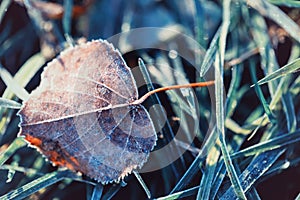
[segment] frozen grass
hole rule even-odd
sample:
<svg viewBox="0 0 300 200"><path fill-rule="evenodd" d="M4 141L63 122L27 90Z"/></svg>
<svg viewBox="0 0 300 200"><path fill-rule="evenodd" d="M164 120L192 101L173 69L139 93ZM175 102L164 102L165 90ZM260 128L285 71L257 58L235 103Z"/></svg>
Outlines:
<svg viewBox="0 0 300 200"><path fill-rule="evenodd" d="M13 2L2 0L0 7L0 36L1 78L6 86L2 85L0 103L0 199L20 199L25 197L43 199L111 199L145 199L151 195L151 198L166 199L188 198L193 199L260 199L267 198L296 199L300 192L299 183L291 178L284 182L276 178L283 172L291 171L299 176L300 106L300 79L298 71L300 67L299 23L300 15L298 1L263 0L251 1L242 0L206 1L178 1L150 2L138 1L134 4L128 4L124 1L94 1L85 14L78 18L72 18L71 9L77 4L71 0L64 1L65 14L59 19L51 20L44 18L40 11L32 9L28 3L24 6L32 10L25 16L25 9ZM66 170L54 168L36 151L28 147L22 138L17 138L19 118L15 115L23 100L28 98L28 93L38 85L41 71L47 61L51 59L68 45L72 45L82 36L88 40L100 38L106 39L119 32L145 26L162 28L173 27L177 32L172 35L162 35L163 31L144 35L143 42L155 45L165 43L179 53L182 47L195 50L195 46L179 37L181 33L188 35L202 45L203 49L196 49L196 57L192 54L184 59L168 52L157 49L142 49L126 54L125 58L131 67L140 66L140 72L135 74L137 79L142 74L146 87L139 88L141 97L147 90L152 90L157 87L201 81L208 77L217 80L213 91L201 88L187 89L154 95L144 103L147 108L156 103L162 105L166 111L157 106L151 114L156 127L160 128L156 150L167 146L172 153L180 152L183 148L189 149L168 166L153 172L131 175L119 184L102 185ZM134 51L136 38L121 37L119 43L120 50L130 47ZM272 179L275 188L269 192L265 183ZM154 155L156 162L170 159L162 155ZM275 190L282 190L285 196L279 197ZM179 138L175 137L179 130L185 133ZM183 42L182 46L178 46L178 41ZM17 10L20 14L10 14Z"/></svg>

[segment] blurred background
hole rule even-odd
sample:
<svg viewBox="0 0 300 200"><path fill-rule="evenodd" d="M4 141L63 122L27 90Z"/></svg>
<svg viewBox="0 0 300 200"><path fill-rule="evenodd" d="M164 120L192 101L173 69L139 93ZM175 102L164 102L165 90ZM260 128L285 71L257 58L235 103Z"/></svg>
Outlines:
<svg viewBox="0 0 300 200"><path fill-rule="evenodd" d="M138 67L138 58L143 58L155 88L164 86L204 81L213 76L214 53L219 46L213 41L218 41L223 18L223 1L189 0L184 1L176 0L88 0L42 1L2 0L0 10L0 63L14 77L23 65L28 70L34 67L34 73L25 85L25 89L29 92L39 85L40 75L47 63L72 43L76 44L95 39L106 39L113 43L122 53L129 67L134 68ZM290 4L275 0L253 3L242 0L234 0L230 6L230 24L227 36L224 71L224 88L228 98L226 120L226 140L232 153L249 147L284 133L293 133L299 131L300 106L299 95L299 72L287 74L288 79L281 88L289 101L291 109L292 123L284 103L279 101L272 111L276 117L277 123L263 122L259 125L254 121L264 116L265 110L254 89L249 87L254 83L250 68L255 66L257 80L283 66L299 57L300 51L299 40L300 6L292 0ZM159 129L156 150L166 146L174 137L179 128L182 128L186 138L196 135L191 144L183 144L178 141L175 148L185 148L190 145L189 149L176 161L157 171L140 174L154 198L171 199L177 198L190 199L201 199L203 191L198 188L204 185L204 177L211 176L209 199L221 199L231 184L220 158L220 147L216 144L214 152L199 158L197 156L207 136L210 132L211 119L215 114L211 104L212 100L207 89L188 89L188 95L181 91L157 94L164 109L167 121L163 124L154 119L155 126ZM254 178L249 187L248 199L295 199L300 191L299 142L280 146L277 156L271 159L268 167L260 166L262 171L269 169L268 173L263 173ZM19 147L10 156L0 170L0 195L3 195L46 174L57 170L34 149L25 146ZM69 178L53 183L30 195L27 199L91 199L94 189L93 181L85 177L74 180ZM146 194L134 175L130 175L120 184L110 184L103 187L102 199L147 199ZM17 136L19 119L14 109L1 109L0 153L5 152ZM240 174L253 162L257 162L255 155L247 156L243 154L233 161ZM261 91L269 104L274 97L277 83L261 85ZM148 91L147 85L139 84L140 97ZM0 92L4 95L7 85L0 79ZM146 108L150 108L157 100L149 99L145 103ZM143 79L140 70L134 73L137 82ZM189 176L181 186L176 185L185 175ZM189 168L196 159L198 166L197 170ZM215 159L214 168L209 168L209 159ZM184 192L182 196L172 196L171 193ZM145 27L134 34L124 34ZM21 102L17 97L11 95L11 99Z"/></svg>

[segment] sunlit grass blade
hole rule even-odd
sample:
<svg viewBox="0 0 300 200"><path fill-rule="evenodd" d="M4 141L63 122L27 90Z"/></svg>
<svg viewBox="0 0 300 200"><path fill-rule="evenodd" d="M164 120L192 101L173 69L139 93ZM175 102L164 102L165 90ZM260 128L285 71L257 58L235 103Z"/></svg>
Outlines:
<svg viewBox="0 0 300 200"><path fill-rule="evenodd" d="M3 98L0 97L0 107L2 107L14 109L19 109L21 108L21 104L15 101Z"/></svg>
<svg viewBox="0 0 300 200"><path fill-rule="evenodd" d="M56 171L45 175L26 184L0 197L0 199L23 199L28 196L40 190L41 189L58 182L64 179L65 178L71 178L75 176L76 175L72 172L67 170L65 171Z"/></svg>
<svg viewBox="0 0 300 200"><path fill-rule="evenodd" d="M247 129L242 127L233 120L230 118L226 118L225 123L225 127L237 134L242 134L246 135L250 134L252 130L251 129Z"/></svg>
<svg viewBox="0 0 300 200"><path fill-rule="evenodd" d="M300 58L299 58L288 64L284 66L270 74L269 74L263 78L258 81L257 84L261 85L268 82L276 79L286 75L290 74L294 72L300 68Z"/></svg>
<svg viewBox="0 0 300 200"><path fill-rule="evenodd" d="M25 100L29 98L29 93L21 86L16 83L13 79L10 73L1 65L0 66L0 75L2 79L10 90L20 98L20 99Z"/></svg>
<svg viewBox="0 0 300 200"><path fill-rule="evenodd" d="M295 96L300 93L300 77L299 75L293 83L291 87L290 86L290 91L293 95L294 96Z"/></svg>
<svg viewBox="0 0 300 200"><path fill-rule="evenodd" d="M4 164L16 151L17 150L22 147L26 145L26 143L23 138L16 138L3 153L0 154L0 166Z"/></svg>
<svg viewBox="0 0 300 200"><path fill-rule="evenodd" d="M15 75L12 81L18 83L21 87L25 87L28 83L42 66L43 66L46 61L42 54L41 53L37 53L28 59L22 66ZM2 133L6 130L5 126L9 123L12 112L7 112L7 109L1 108L0 109L0 114L1 118L0 125L0 134L2 131ZM4 98L8 99L12 99L14 95L12 91L7 88L6 88L2 96Z"/></svg>

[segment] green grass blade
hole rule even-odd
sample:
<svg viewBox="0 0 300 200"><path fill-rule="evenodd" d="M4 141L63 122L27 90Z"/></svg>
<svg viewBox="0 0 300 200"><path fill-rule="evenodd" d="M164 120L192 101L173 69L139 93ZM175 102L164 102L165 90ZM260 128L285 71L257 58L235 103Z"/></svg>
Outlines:
<svg viewBox="0 0 300 200"><path fill-rule="evenodd" d="M205 74L209 69L213 63L213 61L215 57L216 52L218 48L218 43L220 35L221 29L221 27L219 27L219 28L215 34L209 46L208 50L207 50L201 66L200 69L200 77L203 77Z"/></svg>
<svg viewBox="0 0 300 200"><path fill-rule="evenodd" d="M65 178L71 178L75 176L76 175L72 172L67 170L65 171L57 171L47 174L20 187L0 197L0 199L22 199L40 190L41 189L58 182L64 179Z"/></svg>
<svg viewBox="0 0 300 200"><path fill-rule="evenodd" d="M300 93L300 77L299 75L293 83L290 89L290 91L293 95L294 96L295 96Z"/></svg>
<svg viewBox="0 0 300 200"><path fill-rule="evenodd" d="M3 98L0 97L0 107L2 107L14 109L19 109L21 108L21 104L15 101Z"/></svg>
<svg viewBox="0 0 300 200"><path fill-rule="evenodd" d="M227 36L230 23L230 0L223 0L223 21L221 27L220 37L219 42L219 50L216 54L215 67L215 85L216 107L216 129L218 133L221 144L221 149L227 171L235 192L240 199L247 199L244 193L235 170L231 159L227 147L225 140L225 130L224 119L225 115L223 95L224 93L224 84L223 80L224 72L223 74L224 66L224 61L226 41Z"/></svg>
<svg viewBox="0 0 300 200"><path fill-rule="evenodd" d="M26 145L26 143L23 138L16 138L3 153L0 154L0 166L4 164L16 151L17 150L22 147Z"/></svg>
<svg viewBox="0 0 300 200"><path fill-rule="evenodd" d="M232 76L229 89L227 94L226 105L226 117L230 117L236 109L238 102L248 89L249 88L243 87L239 89L240 84L243 71L243 67L240 65L237 66L232 68Z"/></svg>
<svg viewBox="0 0 300 200"><path fill-rule="evenodd" d="M287 128L289 131L293 131L296 130L297 124L297 119L295 109L293 102L292 96L290 92L286 92L282 97L284 100L282 101L283 107L283 109L285 113L287 121Z"/></svg>
<svg viewBox="0 0 300 200"><path fill-rule="evenodd" d="M255 84L254 87L258 97L264 109L264 110L268 117L271 123L276 123L276 120L265 98L264 97L263 93L259 85L257 85L256 70L255 66L253 62L250 62L250 73L252 80Z"/></svg>
<svg viewBox="0 0 300 200"><path fill-rule="evenodd" d="M300 68L300 57L292 62L284 66L277 70L272 73L269 74L257 82L257 84L261 85L270 81L274 80L283 76L285 76L294 72Z"/></svg>
<svg viewBox="0 0 300 200"><path fill-rule="evenodd" d="M249 26L253 27L251 29L253 36L253 38L259 50L260 57L261 57L260 61L260 65L265 75L272 73L278 69L279 67L276 56L269 37L266 33L268 32L268 28L264 18L256 13L254 13L250 16L247 17L251 18L247 21L249 21L248 27ZM277 82L272 82L268 84L268 86L271 96L273 96L277 89Z"/></svg>
<svg viewBox="0 0 300 200"><path fill-rule="evenodd" d="M210 193L212 188L211 186L213 182L213 180L215 176L215 171L218 161L220 154L220 150L217 148L215 147L210 150L206 160L205 170L202 176L201 181L198 192L197 197L198 200L207 199L209 199Z"/></svg>

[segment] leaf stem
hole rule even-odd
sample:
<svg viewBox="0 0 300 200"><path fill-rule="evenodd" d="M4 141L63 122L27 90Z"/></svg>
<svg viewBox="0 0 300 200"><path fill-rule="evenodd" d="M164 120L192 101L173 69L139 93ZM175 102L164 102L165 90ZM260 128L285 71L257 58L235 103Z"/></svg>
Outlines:
<svg viewBox="0 0 300 200"><path fill-rule="evenodd" d="M168 86L156 89L151 91L147 93L143 96L137 100L132 103L133 104L140 104L144 102L147 98L156 93L159 92L175 89L187 88L198 87L204 87L213 85L215 81L206 81L208 82L203 82L193 83L181 85Z"/></svg>

